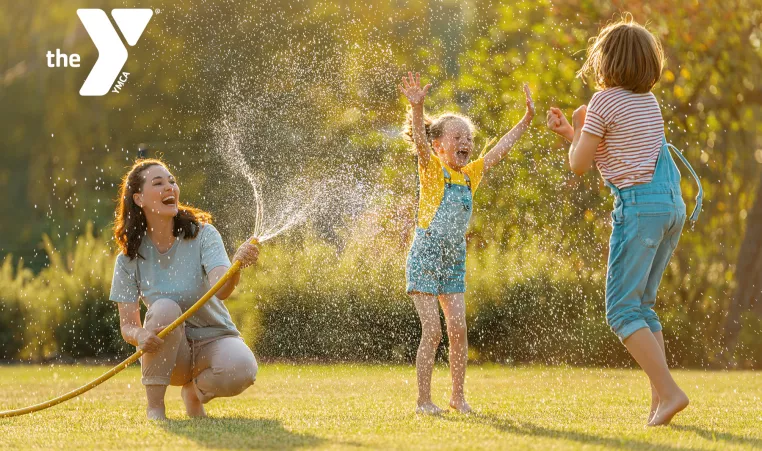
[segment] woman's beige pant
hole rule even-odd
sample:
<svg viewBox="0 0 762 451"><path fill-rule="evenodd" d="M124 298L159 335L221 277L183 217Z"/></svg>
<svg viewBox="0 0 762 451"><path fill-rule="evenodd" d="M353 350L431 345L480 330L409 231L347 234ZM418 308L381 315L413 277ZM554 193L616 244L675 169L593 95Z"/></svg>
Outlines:
<svg viewBox="0 0 762 451"><path fill-rule="evenodd" d="M258 369L257 363L253 354L240 337L229 336L217 337L202 341L189 342L186 337L183 323L163 338L164 342L157 352L144 354L141 358L142 380L143 385L170 385L181 386L193 380L196 392L201 402L205 403L216 397L228 397L238 395L254 383ZM159 299L150 306L145 317L144 327L149 330L167 326L181 315L181 308L171 299Z"/></svg>

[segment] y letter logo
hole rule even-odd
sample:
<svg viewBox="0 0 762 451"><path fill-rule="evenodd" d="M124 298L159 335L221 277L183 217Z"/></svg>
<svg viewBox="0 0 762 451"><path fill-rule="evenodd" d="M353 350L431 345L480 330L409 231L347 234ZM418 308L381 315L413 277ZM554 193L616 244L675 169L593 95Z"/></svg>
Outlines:
<svg viewBox="0 0 762 451"><path fill-rule="evenodd" d="M99 9L78 9L77 13L87 32L98 50L99 56L93 68L89 74L80 90L80 96L101 96L107 93L117 78L128 57L128 52L105 12ZM153 14L153 9L113 9L112 16L122 34L129 45L134 46L138 41Z"/></svg>

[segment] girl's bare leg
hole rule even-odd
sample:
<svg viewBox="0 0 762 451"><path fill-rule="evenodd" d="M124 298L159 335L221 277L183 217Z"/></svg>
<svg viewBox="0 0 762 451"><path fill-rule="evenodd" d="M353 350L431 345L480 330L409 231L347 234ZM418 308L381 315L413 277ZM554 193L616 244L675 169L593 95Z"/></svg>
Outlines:
<svg viewBox="0 0 762 451"><path fill-rule="evenodd" d="M437 347L441 341L442 335L439 316L439 309L436 297L430 294L417 293L412 295L413 300L420 319L422 332L421 339L417 352L416 365L418 392L417 407L416 412L427 414L439 414L444 411L434 404L431 398L431 381Z"/></svg>
<svg viewBox="0 0 762 451"><path fill-rule="evenodd" d="M464 293L442 295L439 299L446 319L447 331L450 345L449 354L450 367L452 380L452 393L450 403L451 407L462 413L471 413L471 408L465 400L464 385L468 355L468 345Z"/></svg>
<svg viewBox="0 0 762 451"><path fill-rule="evenodd" d="M650 384L651 388L651 394L652 396L651 405L648 418L648 423L652 420L657 410L659 403L659 397L657 392L653 384ZM657 332L653 334L659 344L666 359L666 354L664 341L662 331Z"/></svg>
<svg viewBox="0 0 762 451"><path fill-rule="evenodd" d="M689 405L689 400L685 393L681 390L674 380L669 370L662 350L653 333L647 328L637 330L623 342L630 353L646 373L654 387L660 399L659 406L656 413L648 424L650 426L666 425L670 422L673 416Z"/></svg>

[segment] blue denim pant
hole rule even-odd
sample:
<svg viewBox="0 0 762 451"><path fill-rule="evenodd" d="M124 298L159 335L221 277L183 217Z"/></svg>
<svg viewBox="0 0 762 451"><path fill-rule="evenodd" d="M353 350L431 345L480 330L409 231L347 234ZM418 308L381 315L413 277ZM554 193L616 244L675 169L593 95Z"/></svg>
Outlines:
<svg viewBox="0 0 762 451"><path fill-rule="evenodd" d="M680 174L665 142L660 152L652 181L646 184L638 185L620 190L608 183L615 197L610 244L606 285L606 313L607 323L622 341L641 328L648 328L653 332L661 331L662 327L654 308L657 292L662 276L677 245L686 219L686 206L682 198L680 187ZM696 208L690 220L695 221L699 212L703 193L700 189ZM693 170L683 157L679 155L694 175Z"/></svg>

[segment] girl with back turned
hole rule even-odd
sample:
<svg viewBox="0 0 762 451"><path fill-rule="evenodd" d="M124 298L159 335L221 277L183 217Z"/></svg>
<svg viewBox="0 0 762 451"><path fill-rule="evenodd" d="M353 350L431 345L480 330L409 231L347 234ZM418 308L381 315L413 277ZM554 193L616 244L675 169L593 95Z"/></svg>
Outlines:
<svg viewBox="0 0 762 451"><path fill-rule="evenodd" d="M571 169L579 175L591 169L594 162L615 197L606 282L606 321L650 379L652 399L648 420L649 426L666 425L679 412L688 406L689 399L673 378L667 365L662 327L654 308L659 283L678 242L686 217L686 206L681 197L680 174L670 152L670 148L682 160L699 184L697 205L690 219L695 222L700 211L703 193L697 176L682 154L666 142L662 115L658 101L650 91L660 78L664 57L661 45L656 37L626 14L620 21L607 26L592 40L587 59L578 75L592 74L601 90L595 93L587 106L583 105L573 112L571 125L558 108L551 108L547 115L547 126L571 142L569 157Z"/></svg>

